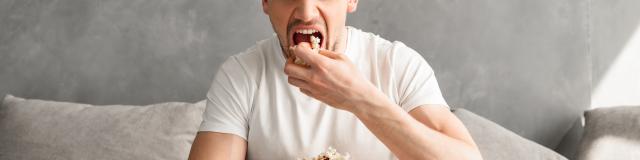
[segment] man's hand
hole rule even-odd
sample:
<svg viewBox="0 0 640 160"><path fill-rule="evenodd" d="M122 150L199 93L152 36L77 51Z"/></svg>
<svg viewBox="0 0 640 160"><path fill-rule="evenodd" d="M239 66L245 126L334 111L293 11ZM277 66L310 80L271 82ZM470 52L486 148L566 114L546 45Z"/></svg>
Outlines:
<svg viewBox="0 0 640 160"><path fill-rule="evenodd" d="M364 104L373 103L368 101L374 99L381 99L388 100L384 94L380 91L367 79L359 71L353 63L343 54L325 50L320 50L318 55L310 47L308 43L304 42L295 47L290 48L289 52L306 62L307 66L295 64L293 56L288 59L284 68L284 72L288 75L288 82L293 85L300 88L300 91L307 95L334 107L352 112L358 111L362 109L357 107L367 106Z"/></svg>
<svg viewBox="0 0 640 160"><path fill-rule="evenodd" d="M290 49L290 53L306 62L307 66L295 64L293 56L288 59L284 69L290 84L300 88L301 92L334 107L352 112L357 118L400 159L482 159L477 147L463 124L444 106L420 106L408 113L392 102L365 77L345 55L329 51L320 50L318 55L310 48L308 43L303 42L296 47Z"/></svg>

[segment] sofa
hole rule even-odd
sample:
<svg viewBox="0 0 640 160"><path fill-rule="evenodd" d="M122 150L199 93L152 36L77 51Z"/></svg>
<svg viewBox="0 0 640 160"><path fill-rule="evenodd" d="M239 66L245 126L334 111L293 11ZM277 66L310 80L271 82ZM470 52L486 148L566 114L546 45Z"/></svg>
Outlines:
<svg viewBox="0 0 640 160"><path fill-rule="evenodd" d="M3 100L0 106L0 159L22 160L31 159L59 159L72 160L95 159L155 159L159 160L186 159L202 118L205 105L204 101L194 103L178 102L167 102L140 106L130 105L96 105L22 98L8 95ZM640 133L640 107L617 107L613 108L598 109L585 112L586 120L586 132L578 155L582 160L622 159L637 159L640 155ZM478 145L484 159L536 159L565 160L566 158L550 149L520 136L487 119L461 108L451 110L465 125Z"/></svg>
<svg viewBox="0 0 640 160"><path fill-rule="evenodd" d="M29 99L25 99L7 95L4 99L0 108L0 159L7 160L27 160L48 159L73 160L96 159L186 159L200 123L204 107L204 103L169 102L142 106L124 105L106 105L98 106L85 104Z"/></svg>

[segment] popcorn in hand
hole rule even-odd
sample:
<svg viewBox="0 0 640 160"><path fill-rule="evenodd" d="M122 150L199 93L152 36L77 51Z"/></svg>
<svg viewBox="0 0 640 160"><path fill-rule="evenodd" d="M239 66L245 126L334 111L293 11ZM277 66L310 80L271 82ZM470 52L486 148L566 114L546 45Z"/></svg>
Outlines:
<svg viewBox="0 0 640 160"><path fill-rule="evenodd" d="M319 52L320 44L320 38L314 36L310 36L311 48L313 50L317 52ZM295 57L294 63L297 64L302 65L306 65L306 63L301 59L297 57Z"/></svg>

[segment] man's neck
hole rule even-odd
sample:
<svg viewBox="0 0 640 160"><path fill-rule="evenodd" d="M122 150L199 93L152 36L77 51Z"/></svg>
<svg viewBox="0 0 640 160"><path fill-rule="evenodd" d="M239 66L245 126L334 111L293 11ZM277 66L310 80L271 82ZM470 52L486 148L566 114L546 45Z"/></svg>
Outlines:
<svg viewBox="0 0 640 160"><path fill-rule="evenodd" d="M348 37L349 39L348 32L348 27L345 26L342 30L342 33L338 37L336 42L331 50L335 52L341 53L345 54L344 53L348 44L347 43Z"/></svg>

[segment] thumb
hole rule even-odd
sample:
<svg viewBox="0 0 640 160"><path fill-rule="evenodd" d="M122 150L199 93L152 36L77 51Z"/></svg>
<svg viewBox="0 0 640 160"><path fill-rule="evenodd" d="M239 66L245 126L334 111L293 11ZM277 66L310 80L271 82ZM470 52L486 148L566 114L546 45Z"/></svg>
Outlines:
<svg viewBox="0 0 640 160"><path fill-rule="evenodd" d="M314 65L317 63L316 62L324 60L326 57L316 54L316 51L312 50L310 46L307 42L303 42L292 48L293 50L293 54L297 57L299 58L306 63L310 65Z"/></svg>

